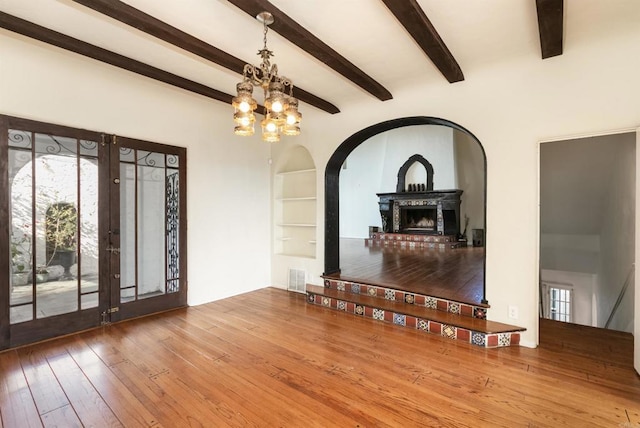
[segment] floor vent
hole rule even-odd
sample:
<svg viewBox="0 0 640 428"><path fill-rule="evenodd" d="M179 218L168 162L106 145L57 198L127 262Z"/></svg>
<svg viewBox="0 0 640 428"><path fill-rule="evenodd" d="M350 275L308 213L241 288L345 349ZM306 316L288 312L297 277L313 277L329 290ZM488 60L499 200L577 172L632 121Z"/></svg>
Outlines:
<svg viewBox="0 0 640 428"><path fill-rule="evenodd" d="M304 270L289 269L288 284L288 290L302 293L306 293L306 275Z"/></svg>

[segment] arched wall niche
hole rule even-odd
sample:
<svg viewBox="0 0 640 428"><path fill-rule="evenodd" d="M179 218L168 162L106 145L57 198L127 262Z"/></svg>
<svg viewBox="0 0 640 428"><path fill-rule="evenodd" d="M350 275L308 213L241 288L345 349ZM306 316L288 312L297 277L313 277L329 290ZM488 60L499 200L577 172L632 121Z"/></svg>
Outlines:
<svg viewBox="0 0 640 428"><path fill-rule="evenodd" d="M340 270L340 175L343 165L351 153L360 145L378 134L398 128L419 125L436 125L450 128L464 134L467 138L476 143L481 153L482 163L481 167L483 172L484 181L482 184L484 188L483 203L483 226L486 235L486 155L483 147L479 140L469 131L456 123L441 118L422 116L416 116L394 119L372 125L359 131L352 135L340 144L328 161L325 172L325 240L324 275L338 274ZM486 300L486 285L483 285L483 300ZM415 162L407 162L407 168Z"/></svg>

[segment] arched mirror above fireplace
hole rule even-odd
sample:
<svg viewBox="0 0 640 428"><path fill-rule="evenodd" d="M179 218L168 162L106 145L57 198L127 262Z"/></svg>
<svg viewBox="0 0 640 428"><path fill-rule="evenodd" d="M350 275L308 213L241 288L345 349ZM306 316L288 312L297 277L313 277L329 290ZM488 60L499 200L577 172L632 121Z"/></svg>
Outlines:
<svg viewBox="0 0 640 428"><path fill-rule="evenodd" d="M481 144L469 131L454 123L442 119L427 117L410 117L383 122L364 129L351 136L340 145L328 162L325 177L325 275L355 275L354 263L362 263L366 254L365 242L379 232L398 239L394 234L414 234L416 241L441 241L446 237L447 247L474 247L473 236L485 236L486 160ZM475 273L473 299L479 303L486 303L484 260L484 239L477 247L458 254L464 260L473 260ZM350 259L349 249L355 245L359 254ZM388 264L391 256L376 254ZM351 247L345 247L349 240L354 240ZM351 276L350 280L364 279ZM381 271L380 276L390 276Z"/></svg>

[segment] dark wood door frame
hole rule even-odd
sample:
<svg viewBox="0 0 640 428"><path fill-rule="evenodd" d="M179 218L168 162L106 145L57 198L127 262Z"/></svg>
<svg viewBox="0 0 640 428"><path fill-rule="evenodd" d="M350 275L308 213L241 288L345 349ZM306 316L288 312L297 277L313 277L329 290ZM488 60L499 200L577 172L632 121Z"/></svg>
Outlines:
<svg viewBox="0 0 640 428"><path fill-rule="evenodd" d="M339 228L339 178L342 166L344 162L352 151L368 139L380 133L390 130L407 126L422 125L438 125L448 127L464 133L477 143L482 152L484 161L484 197L485 237L486 231L487 169L486 154L482 145L478 138L465 128L453 122L441 118L422 116L416 116L389 120L365 128L352 135L340 144L328 161L325 172L325 248L324 271L325 275L340 273ZM483 301L486 301L486 280L483 285ZM484 265L486 279L486 255Z"/></svg>
<svg viewBox="0 0 640 428"><path fill-rule="evenodd" d="M120 177L117 139L114 135L4 115L0 115L0 219L10 219L10 193L4 190L9 189L8 152L8 129L23 129L29 132L64 136L98 142L99 184L99 211L103 217L98 224L99 266L99 306L91 308L16 324L10 324L9 303L11 293L9 285L0 281L0 350L18 346L98 326L104 321L111 322L151 313L158 312L186 305L187 288L186 249L186 149L139 140L123 139L135 143L141 149L150 151L162 150L179 155L179 209L181 224L179 235L180 257L179 261L180 287L174 298L152 298L124 305L114 301L110 290L118 286L119 258L105 249L112 244L119 245L119 241L110 241L111 232L118 229L119 216L112 206L119 197L119 188L114 179ZM9 244L11 235L10 222L2 220L0 224L0 276L9 274L11 270ZM109 314L109 308L120 306L121 310ZM106 312L106 319L101 315Z"/></svg>

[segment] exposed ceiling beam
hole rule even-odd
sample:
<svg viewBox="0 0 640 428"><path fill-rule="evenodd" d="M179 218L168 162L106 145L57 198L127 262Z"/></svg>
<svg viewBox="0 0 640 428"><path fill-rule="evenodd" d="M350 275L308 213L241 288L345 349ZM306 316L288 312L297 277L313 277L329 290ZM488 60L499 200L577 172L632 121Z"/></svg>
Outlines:
<svg viewBox="0 0 640 428"><path fill-rule="evenodd" d="M536 4L540 39L541 49L543 59L563 54L563 0L536 0Z"/></svg>
<svg viewBox="0 0 640 428"><path fill-rule="evenodd" d="M416 0L381 0L396 17L448 81L452 83L464 80L463 74L459 65Z"/></svg>
<svg viewBox="0 0 640 428"><path fill-rule="evenodd" d="M352 82L382 101L392 99L391 93L384 87L330 47L268 1L264 0L227 0L254 18L261 12L266 11L273 15L275 21L268 27L322 62Z"/></svg>
<svg viewBox="0 0 640 428"><path fill-rule="evenodd" d="M227 53L150 15L128 5L118 0L72 0L76 2L155 37L240 74L244 73L243 68L246 62ZM298 87L294 87L294 94L299 100L329 113L334 114L340 111L335 105Z"/></svg>
<svg viewBox="0 0 640 428"><path fill-rule="evenodd" d="M106 63L161 82L223 102L230 104L233 96L199 83L187 79L138 61L46 28L6 13L0 11L0 27L33 39ZM264 107L259 105L258 112L264 115Z"/></svg>

